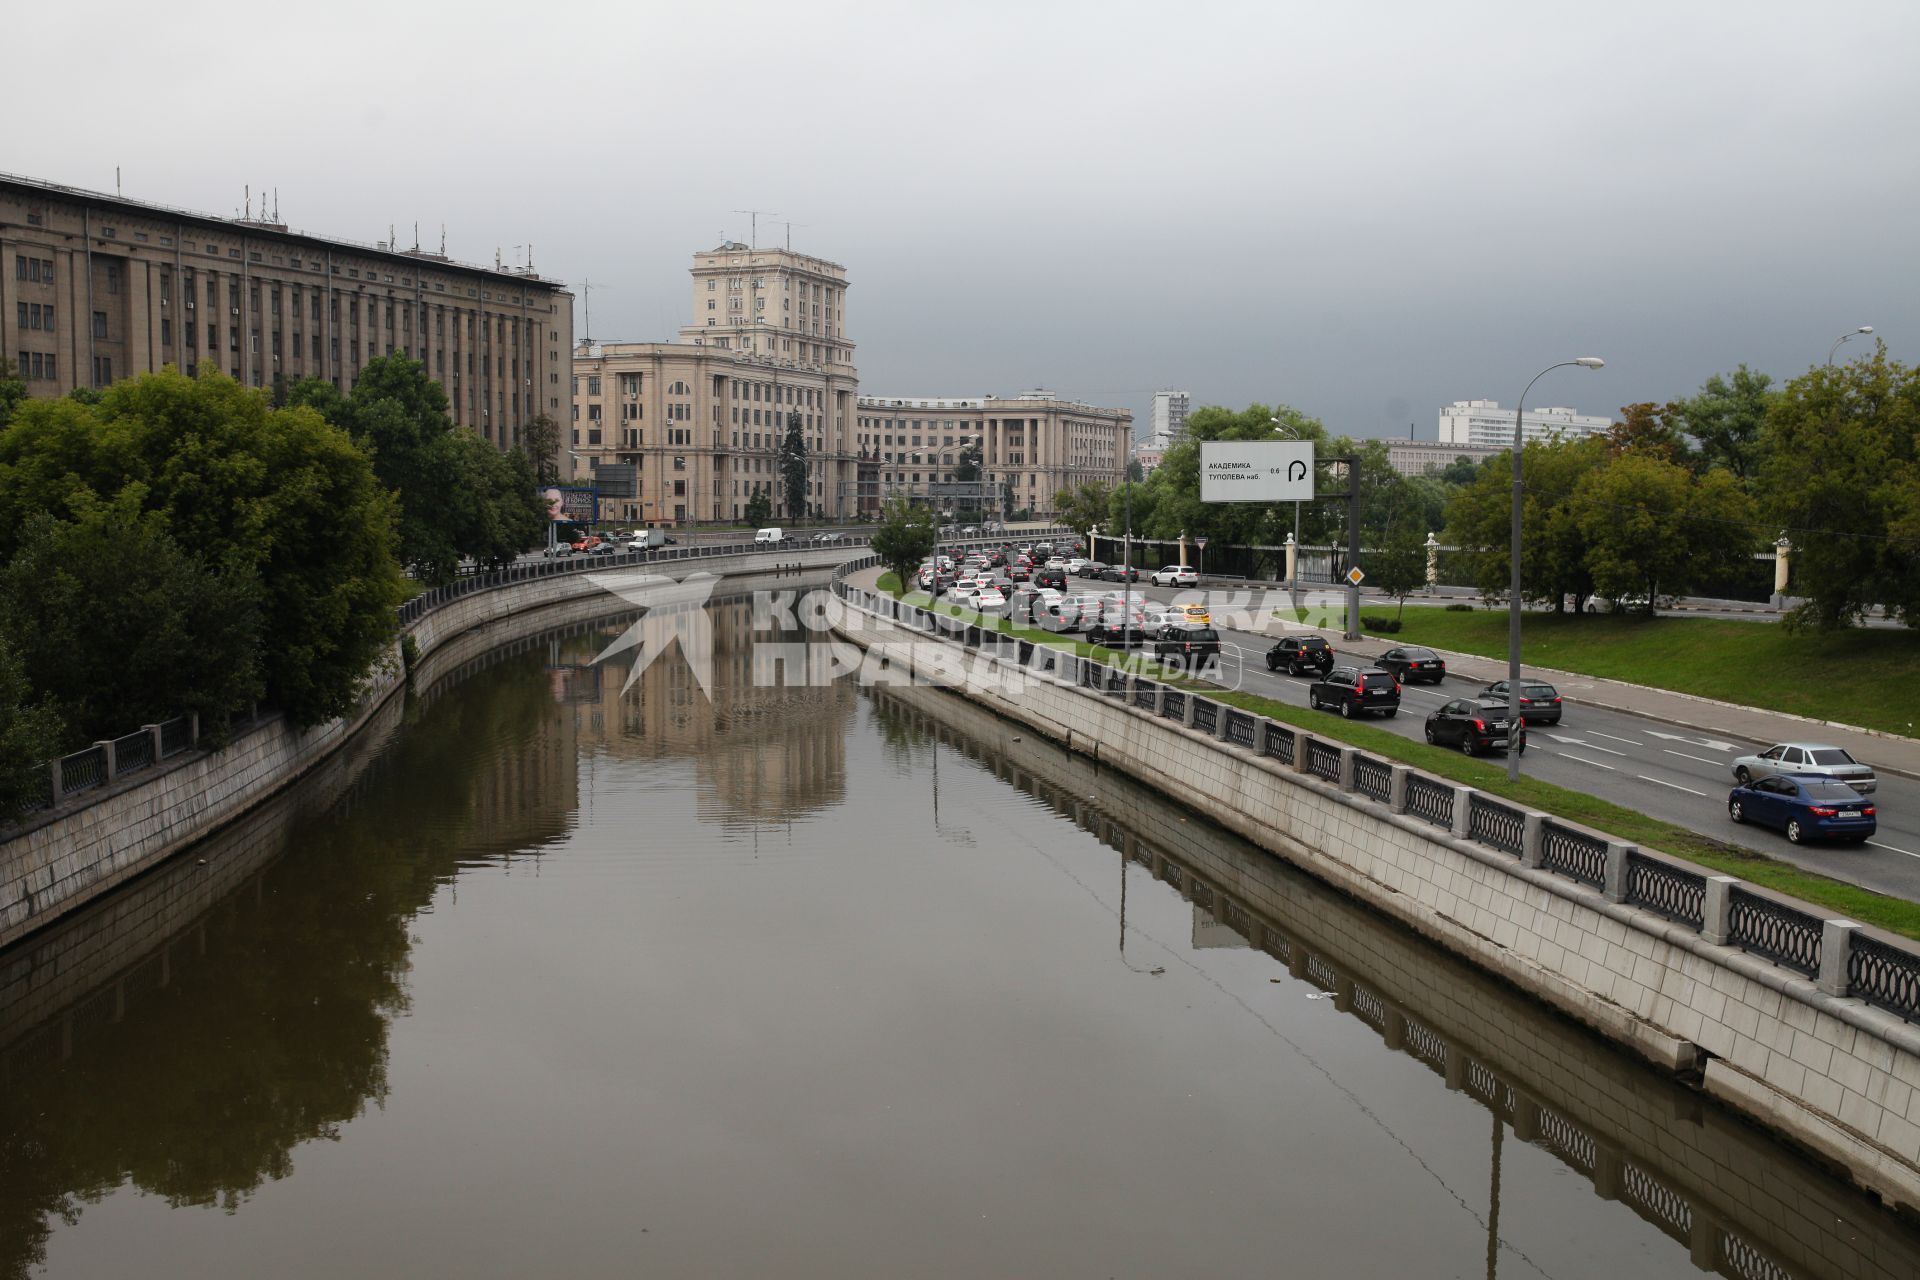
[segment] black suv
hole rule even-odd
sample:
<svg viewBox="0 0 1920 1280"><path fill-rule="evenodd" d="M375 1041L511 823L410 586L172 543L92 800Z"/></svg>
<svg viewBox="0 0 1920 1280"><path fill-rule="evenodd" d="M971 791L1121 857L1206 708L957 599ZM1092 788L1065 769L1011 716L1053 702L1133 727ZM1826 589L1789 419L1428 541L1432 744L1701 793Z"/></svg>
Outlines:
<svg viewBox="0 0 1920 1280"><path fill-rule="evenodd" d="M1562 700L1554 686L1540 682L1521 680L1519 704L1524 723L1560 724L1563 710ZM1508 700L1508 681L1502 679L1487 686L1478 695L1482 701L1498 701L1504 703Z"/></svg>
<svg viewBox="0 0 1920 1280"><path fill-rule="evenodd" d="M1422 682L1436 684L1442 683L1446 675L1446 663L1432 649L1410 646L1390 649L1377 659L1377 665L1393 674L1404 683Z"/></svg>
<svg viewBox="0 0 1920 1280"><path fill-rule="evenodd" d="M1353 666L1337 666L1309 686L1309 704L1314 709L1338 709L1344 718L1379 713L1389 718L1397 715L1400 703L1400 686L1390 673L1379 669Z"/></svg>
<svg viewBox="0 0 1920 1280"><path fill-rule="evenodd" d="M1195 670L1206 661L1219 655L1220 643L1217 631L1207 625L1187 623L1170 623L1160 628L1154 633L1153 648L1157 657L1188 670Z"/></svg>
<svg viewBox="0 0 1920 1280"><path fill-rule="evenodd" d="M1051 566L1034 569L1032 577L1033 584L1038 587L1049 587L1064 591L1067 583L1067 576L1064 569L1058 566Z"/></svg>
<svg viewBox="0 0 1920 1280"><path fill-rule="evenodd" d="M1270 671L1286 670L1289 675L1297 676L1309 671L1324 673L1332 668L1334 661L1334 651L1323 637L1315 635L1285 637L1271 647L1266 656L1266 664Z"/></svg>
<svg viewBox="0 0 1920 1280"><path fill-rule="evenodd" d="M1454 699L1430 714L1425 725L1426 741L1436 745L1456 745L1468 756L1496 748L1503 754L1507 751L1510 723L1506 704L1480 699ZM1519 733L1517 747L1520 754L1526 751L1527 738L1523 720Z"/></svg>

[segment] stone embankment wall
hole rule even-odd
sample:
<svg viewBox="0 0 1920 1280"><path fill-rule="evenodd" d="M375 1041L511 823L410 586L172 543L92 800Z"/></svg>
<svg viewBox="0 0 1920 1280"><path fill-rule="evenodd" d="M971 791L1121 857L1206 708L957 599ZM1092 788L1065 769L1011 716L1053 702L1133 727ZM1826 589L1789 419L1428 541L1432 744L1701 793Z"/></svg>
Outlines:
<svg viewBox="0 0 1920 1280"><path fill-rule="evenodd" d="M1920 1029L1859 1000L1829 995L1811 980L1587 886L1442 830L1355 790L1350 762L1342 782L1322 778L1169 718L1158 707L1080 686L1076 660L1060 659L1054 676L965 651L965 664L984 676L957 684L954 691L1175 797L1202 797L1205 815L1669 1070L1700 1070L1707 1091L1847 1171L1861 1186L1910 1211L1920 1209ZM837 631L843 637L886 656L887 669L901 679L918 670L947 683L956 671L955 645L850 606ZM1321 748L1340 744L1315 733Z"/></svg>
<svg viewBox="0 0 1920 1280"><path fill-rule="evenodd" d="M100 790L84 792L0 836L0 948L102 894L234 820L338 750L405 684L398 643L384 666L373 674L361 703L350 716L299 732L278 715L246 727L222 751L190 750ZM452 598L413 618L400 631L413 639L419 661L462 634L515 614L578 600L597 599L617 608L619 601L594 581L600 573L570 572L531 577ZM823 571L846 560L848 549L788 550L722 555L660 563L610 566L606 572L654 572L678 578L695 571L721 576L764 573L773 565Z"/></svg>

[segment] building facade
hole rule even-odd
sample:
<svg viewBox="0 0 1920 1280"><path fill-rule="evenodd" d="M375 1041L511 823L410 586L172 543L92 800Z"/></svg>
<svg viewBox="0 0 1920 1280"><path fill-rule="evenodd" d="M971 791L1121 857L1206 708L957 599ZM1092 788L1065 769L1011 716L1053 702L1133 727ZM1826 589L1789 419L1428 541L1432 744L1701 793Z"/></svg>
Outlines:
<svg viewBox="0 0 1920 1280"><path fill-rule="evenodd" d="M447 392L451 416L504 449L518 444L526 424L542 413L564 422L571 365L573 297L561 284L527 271L469 266L432 253L385 244L366 246L310 235L262 218L221 218L18 178L0 178L0 353L16 361L32 395L49 397L174 365L191 374L207 360L249 386L268 388L315 376L348 391L368 360L399 351L420 360Z"/></svg>
<svg viewBox="0 0 1920 1280"><path fill-rule="evenodd" d="M1511 416L1507 420L1507 443L1499 446L1487 445L1457 444L1432 441L1390 440L1387 445L1390 464L1399 475L1414 476L1443 470L1462 457L1479 462L1511 449Z"/></svg>
<svg viewBox="0 0 1920 1280"><path fill-rule="evenodd" d="M1489 400L1455 401L1439 411L1438 440L1443 443L1511 448L1514 429L1514 411ZM1609 417L1578 414L1574 409L1563 407L1527 408L1522 421L1524 439L1532 441L1561 437L1572 438L1605 433L1613 424Z"/></svg>
<svg viewBox="0 0 1920 1280"><path fill-rule="evenodd" d="M1191 407L1191 398L1187 391L1164 390L1153 393L1151 431L1148 440L1154 448L1162 451L1185 438L1186 423Z"/></svg>
<svg viewBox="0 0 1920 1280"><path fill-rule="evenodd" d="M767 493L776 517L791 521L815 515L838 519L853 513L861 459L852 431L858 374L850 363L816 365L715 345L680 343L581 343L573 361L571 443L565 446L573 482L598 487L602 520L648 526L741 521L755 493ZM788 511L778 458L790 414L799 416L808 454L810 511Z"/></svg>
<svg viewBox="0 0 1920 1280"><path fill-rule="evenodd" d="M872 519L887 497L942 498L932 486L954 483L962 449L977 442L982 450L981 479L1012 498L1006 509L1050 513L1055 490L1089 479L1114 483L1123 477L1132 418L1126 411L1073 404L1041 390L1013 398L862 398L846 323L847 274L842 265L788 250L756 249L731 241L693 256L693 318L674 343L581 342L573 354L570 437L562 470L599 490L601 519L614 523L660 525L744 521L755 494L767 494L775 521ZM781 446L792 415L798 416L809 459L806 510L790 510L779 467Z"/></svg>
<svg viewBox="0 0 1920 1280"><path fill-rule="evenodd" d="M1006 492L1005 514L1024 511L1039 519L1055 513L1054 493L1089 481L1115 485L1125 479L1133 417L1127 410L1096 407L1060 399L1051 392L1036 390L1019 396L966 399L859 397L858 447L878 458L880 496L927 501L940 495L930 485L955 483L961 452L974 443L980 446L980 478Z"/></svg>

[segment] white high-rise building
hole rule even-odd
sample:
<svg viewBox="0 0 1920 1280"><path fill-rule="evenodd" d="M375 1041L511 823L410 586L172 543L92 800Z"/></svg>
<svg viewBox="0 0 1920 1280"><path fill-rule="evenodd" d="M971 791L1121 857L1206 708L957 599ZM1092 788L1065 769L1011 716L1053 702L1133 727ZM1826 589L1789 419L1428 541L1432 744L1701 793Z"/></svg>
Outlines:
<svg viewBox="0 0 1920 1280"><path fill-rule="evenodd" d="M1439 410L1438 440L1442 443L1500 448L1511 448L1514 429L1514 411L1489 400L1462 400ZM1605 433L1614 424L1610 417L1578 414L1574 409L1565 407L1526 408L1522 422L1524 440L1534 441L1560 437L1574 438Z"/></svg>
<svg viewBox="0 0 1920 1280"><path fill-rule="evenodd" d="M1186 421L1190 410L1190 395L1187 391L1164 390L1154 393L1152 406L1151 433L1148 439L1153 448L1163 450L1185 438Z"/></svg>

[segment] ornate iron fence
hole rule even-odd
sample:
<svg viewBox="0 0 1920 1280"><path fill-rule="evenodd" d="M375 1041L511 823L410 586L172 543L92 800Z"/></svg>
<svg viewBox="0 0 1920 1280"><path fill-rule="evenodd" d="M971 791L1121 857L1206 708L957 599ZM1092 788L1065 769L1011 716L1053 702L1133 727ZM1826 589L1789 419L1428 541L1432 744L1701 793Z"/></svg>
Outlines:
<svg viewBox="0 0 1920 1280"><path fill-rule="evenodd" d="M1310 741L1308 755L1308 772L1325 780L1338 782L1340 773L1340 754L1339 749L1325 742L1316 739Z"/></svg>
<svg viewBox="0 0 1920 1280"><path fill-rule="evenodd" d="M1384 762L1370 757L1355 754L1355 787L1360 793L1380 802L1388 801L1391 794L1391 767Z"/></svg>
<svg viewBox="0 0 1920 1280"><path fill-rule="evenodd" d="M108 781L106 770L106 757L104 747L93 746L60 758L60 794L56 801L81 790L103 785Z"/></svg>
<svg viewBox="0 0 1920 1280"><path fill-rule="evenodd" d="M1251 749L1254 745L1255 719L1251 714L1241 710L1230 708L1226 711L1226 739L1237 745Z"/></svg>
<svg viewBox="0 0 1920 1280"><path fill-rule="evenodd" d="M1186 710L1187 695L1183 692L1168 689L1163 694L1161 702L1161 713L1163 717L1184 722Z"/></svg>
<svg viewBox="0 0 1920 1280"><path fill-rule="evenodd" d="M1297 737L1293 730L1269 721L1264 728L1260 749L1262 754L1290 766L1294 763Z"/></svg>
<svg viewBox="0 0 1920 1280"><path fill-rule="evenodd" d="M1518 857L1523 849L1524 815L1522 811L1489 798L1477 792L1470 796L1468 823L1468 835L1476 841Z"/></svg>
<svg viewBox="0 0 1920 1280"><path fill-rule="evenodd" d="M1117 667L1107 668L1105 688L1107 694L1124 698L1128 684L1128 677L1125 671Z"/></svg>
<svg viewBox="0 0 1920 1280"><path fill-rule="evenodd" d="M1194 705L1193 727L1210 735L1218 735L1218 726L1219 704L1203 698L1195 698Z"/></svg>
<svg viewBox="0 0 1920 1280"><path fill-rule="evenodd" d="M1705 876L1634 851L1627 856L1626 902L1700 929L1704 921Z"/></svg>
<svg viewBox="0 0 1920 1280"><path fill-rule="evenodd" d="M189 717L181 716L160 723L161 739L160 752L163 759L185 750L192 743L192 722Z"/></svg>
<svg viewBox="0 0 1920 1280"><path fill-rule="evenodd" d="M1453 824L1454 788L1419 774L1408 774L1406 793L1408 812L1415 817L1450 831Z"/></svg>
<svg viewBox="0 0 1920 1280"><path fill-rule="evenodd" d="M1542 863L1547 869L1597 888L1604 888L1607 845L1605 841L1547 819L1542 824Z"/></svg>
<svg viewBox="0 0 1920 1280"><path fill-rule="evenodd" d="M1878 940L1855 933L1850 940L1848 959L1848 979L1851 994L1908 1021L1920 1021L1920 955L1891 946Z"/></svg>
<svg viewBox="0 0 1920 1280"><path fill-rule="evenodd" d="M114 740L113 745L114 777L119 777L136 771L153 763L153 734L143 729Z"/></svg>
<svg viewBox="0 0 1920 1280"><path fill-rule="evenodd" d="M1155 706L1158 687L1156 683L1143 677L1136 677L1133 682L1132 691L1132 700L1135 706L1151 709Z"/></svg>
<svg viewBox="0 0 1920 1280"><path fill-rule="evenodd" d="M1729 943L1811 977L1818 974L1824 926L1819 918L1752 893L1735 885L1729 894Z"/></svg>

